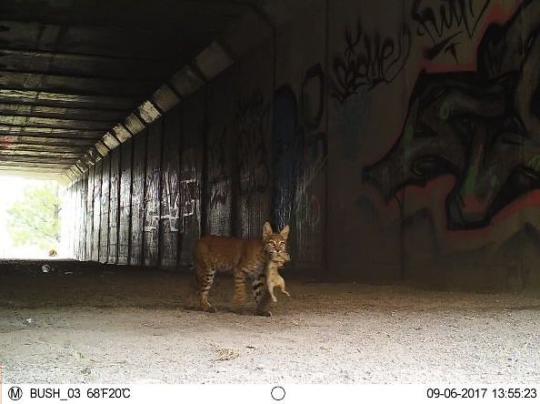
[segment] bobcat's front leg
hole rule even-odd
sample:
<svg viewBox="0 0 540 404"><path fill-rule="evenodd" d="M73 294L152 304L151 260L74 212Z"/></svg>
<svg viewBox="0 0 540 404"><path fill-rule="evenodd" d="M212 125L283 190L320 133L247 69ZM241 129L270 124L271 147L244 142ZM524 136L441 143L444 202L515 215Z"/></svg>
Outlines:
<svg viewBox="0 0 540 404"><path fill-rule="evenodd" d="M271 316L272 314L269 310L270 302L271 304L272 299L267 287L266 282L266 277L264 273L260 273L257 277L252 283L252 289L255 300L257 305L255 314L263 316Z"/></svg>

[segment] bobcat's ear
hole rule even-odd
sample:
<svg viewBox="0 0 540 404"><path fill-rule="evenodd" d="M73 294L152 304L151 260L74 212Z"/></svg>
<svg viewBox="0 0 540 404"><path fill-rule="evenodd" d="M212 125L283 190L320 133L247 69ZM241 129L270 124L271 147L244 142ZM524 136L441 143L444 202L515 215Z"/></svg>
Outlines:
<svg viewBox="0 0 540 404"><path fill-rule="evenodd" d="M280 235L286 240L287 240L290 230L290 229L289 225L287 225L281 230Z"/></svg>
<svg viewBox="0 0 540 404"><path fill-rule="evenodd" d="M263 230L262 234L263 240L267 238L274 233L271 226L269 222L265 222L263 226Z"/></svg>

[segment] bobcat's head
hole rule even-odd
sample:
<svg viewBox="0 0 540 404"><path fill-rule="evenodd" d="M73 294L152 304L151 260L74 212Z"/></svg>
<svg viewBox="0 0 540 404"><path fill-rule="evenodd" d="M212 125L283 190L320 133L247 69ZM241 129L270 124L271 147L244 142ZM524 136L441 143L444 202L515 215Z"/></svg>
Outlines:
<svg viewBox="0 0 540 404"><path fill-rule="evenodd" d="M272 228L269 222L266 222L263 227L262 239L264 244L264 249L266 253L270 255L274 259L278 259L281 261L289 261L290 259L289 255L287 251L287 241L290 229L287 224L279 233L274 233Z"/></svg>

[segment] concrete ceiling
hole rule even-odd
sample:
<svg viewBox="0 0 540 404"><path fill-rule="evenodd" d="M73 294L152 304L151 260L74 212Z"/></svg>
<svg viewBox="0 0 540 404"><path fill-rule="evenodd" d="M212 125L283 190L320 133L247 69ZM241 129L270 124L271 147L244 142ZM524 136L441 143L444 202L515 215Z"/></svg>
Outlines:
<svg viewBox="0 0 540 404"><path fill-rule="evenodd" d="M62 173L72 166L110 130L134 111L177 71L187 65L258 1L209 0L1 0L0 5L0 171L21 171L41 173Z"/></svg>

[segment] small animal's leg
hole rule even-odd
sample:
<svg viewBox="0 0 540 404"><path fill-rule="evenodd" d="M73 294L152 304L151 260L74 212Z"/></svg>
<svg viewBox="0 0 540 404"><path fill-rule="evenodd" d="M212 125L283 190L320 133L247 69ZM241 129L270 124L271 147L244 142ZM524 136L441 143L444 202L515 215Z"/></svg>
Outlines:
<svg viewBox="0 0 540 404"><path fill-rule="evenodd" d="M197 265L197 269L196 269L198 285L199 292L200 306L203 311L212 312L216 311L214 307L209 303L208 298L209 292L212 286L214 278L215 272L210 266L204 265Z"/></svg>
<svg viewBox="0 0 540 404"><path fill-rule="evenodd" d="M274 290L274 286L272 286L268 285L268 291L271 297L273 302L277 302L277 298L275 297Z"/></svg>
<svg viewBox="0 0 540 404"><path fill-rule="evenodd" d="M243 270L239 269L234 269L234 288L235 286L233 301L233 311L240 311L246 300L246 274Z"/></svg>
<svg viewBox="0 0 540 404"><path fill-rule="evenodd" d="M272 315L269 310L269 306L272 299L270 293L266 284L266 277L264 273L261 273L253 280L252 285L252 289L255 300L257 305L256 308L256 314L263 316L270 316Z"/></svg>
<svg viewBox="0 0 540 404"><path fill-rule="evenodd" d="M279 285L281 292L290 297L290 295L288 291L286 291L285 284L285 283L284 279L280 279Z"/></svg>

